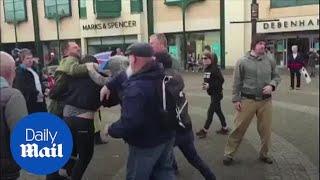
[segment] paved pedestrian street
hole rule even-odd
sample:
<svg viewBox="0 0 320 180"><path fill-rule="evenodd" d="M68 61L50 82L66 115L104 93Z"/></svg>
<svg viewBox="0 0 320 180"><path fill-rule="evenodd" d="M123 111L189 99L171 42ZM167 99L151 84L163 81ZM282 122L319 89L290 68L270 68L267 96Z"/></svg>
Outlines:
<svg viewBox="0 0 320 180"><path fill-rule="evenodd" d="M220 122L216 116L206 139L195 139L196 147L200 155L209 165L214 171L218 180L311 180L315 180L319 179L319 91L319 79L318 75L308 86L302 79L302 90L289 90L289 84L290 76L284 71L281 76L282 81L278 89L274 94L273 103L272 144L270 155L275 160L272 165L263 164L258 159L259 146L260 142L256 126L255 118L249 128L235 157L235 163L231 166L224 166L222 163L224 147L228 136L218 135L214 132L221 127ZM122 140L116 139L110 139L109 144L99 145L95 146L95 152L92 160L85 174L83 179L88 180L120 180L125 179L127 151L127 146ZM201 90L202 78L202 73L183 73L186 87L185 89L189 100L189 109L192 119L194 132L198 131L204 124L210 99L206 92ZM232 81L232 76L230 72L224 72L225 78L224 91L224 98L222 101L222 108L226 116L228 125L232 128L234 116L234 110L231 101ZM200 173L188 163L179 150L175 149L179 169L178 180L198 180L203 179ZM119 118L119 106L113 108L103 110L102 117L104 122L111 123ZM34 176L24 172L21 179L44 179L44 177Z"/></svg>

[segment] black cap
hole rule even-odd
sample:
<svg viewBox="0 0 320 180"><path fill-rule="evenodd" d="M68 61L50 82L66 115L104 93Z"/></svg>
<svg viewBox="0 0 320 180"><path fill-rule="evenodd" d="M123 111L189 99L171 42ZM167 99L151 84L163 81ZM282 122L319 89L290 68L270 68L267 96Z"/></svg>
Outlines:
<svg viewBox="0 0 320 180"><path fill-rule="evenodd" d="M131 45L127 48L127 49L125 53L127 55L133 55L139 57L152 57L154 54L153 48L147 43L135 43Z"/></svg>

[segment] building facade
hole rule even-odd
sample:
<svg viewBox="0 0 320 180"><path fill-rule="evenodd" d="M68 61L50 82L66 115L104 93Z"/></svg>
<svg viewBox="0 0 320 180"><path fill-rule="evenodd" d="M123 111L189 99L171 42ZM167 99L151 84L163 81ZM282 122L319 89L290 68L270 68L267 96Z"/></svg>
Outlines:
<svg viewBox="0 0 320 180"><path fill-rule="evenodd" d="M252 0L155 0L43 0L0 0L0 48L8 52L16 47L21 48L25 47L33 50L37 56L43 57L44 61L50 61L52 53L57 60L62 55L59 48L64 41L73 40L81 44L83 54L93 54L105 51L111 51L117 48L125 49L130 44L136 42L147 42L151 33L164 33L168 39L168 51L182 68L186 62L185 55L192 56L199 61L204 48L207 44L218 55L219 63L232 68L237 60L250 48L252 26L250 22L251 18L251 6ZM311 47L319 50L319 0L306 0L302 1L294 0L281 1L277 0L257 0L259 7L258 20L269 20L265 22L258 22L256 27L257 33L265 35L268 41L268 48L274 53L278 66L285 66L292 44L298 45L301 52L305 54Z"/></svg>
<svg viewBox="0 0 320 180"><path fill-rule="evenodd" d="M319 0L311 0L299 1L295 0L279 1L274 0L268 1L260 0L259 3L260 9L259 16L263 19L274 19L278 21L265 22L257 23L257 33L262 34L267 38L268 42L268 46L274 54L278 66L287 66L287 56L291 53L291 49L292 45L298 45L299 52L304 55L306 60L308 59L307 54L310 48L314 48L319 51Z"/></svg>
<svg viewBox="0 0 320 180"><path fill-rule="evenodd" d="M86 14L81 17L80 21L81 43L83 49L83 53L93 54L104 51L111 51L117 48L121 48L123 51L129 45L135 42L144 42L148 41L147 24L147 10L146 1L129 0L113 1L105 1L107 2L99 1L103 4L98 4L93 1L80 0L82 3L81 7L84 11L86 8ZM110 13L110 15L103 16L96 12L98 6L109 7L110 9L105 8L104 12ZM112 12L117 8L116 15L113 15Z"/></svg>

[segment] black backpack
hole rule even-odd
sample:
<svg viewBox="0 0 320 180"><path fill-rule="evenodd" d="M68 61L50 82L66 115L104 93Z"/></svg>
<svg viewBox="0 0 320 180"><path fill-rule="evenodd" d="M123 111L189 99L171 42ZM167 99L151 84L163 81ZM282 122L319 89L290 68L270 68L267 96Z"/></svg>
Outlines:
<svg viewBox="0 0 320 180"><path fill-rule="evenodd" d="M184 93L183 90L184 87L182 78L178 75L166 75L158 85L158 91L160 95L162 105L160 109L161 115L161 123L165 129L171 130L188 129L191 127L191 121L190 117L188 113L188 102Z"/></svg>
<svg viewBox="0 0 320 180"><path fill-rule="evenodd" d="M21 169L14 160L11 153L10 146L10 131L9 127L7 123L7 120L5 116L5 106L1 105L0 114L1 119L0 120L0 179L14 179L19 177L20 175L20 169Z"/></svg>

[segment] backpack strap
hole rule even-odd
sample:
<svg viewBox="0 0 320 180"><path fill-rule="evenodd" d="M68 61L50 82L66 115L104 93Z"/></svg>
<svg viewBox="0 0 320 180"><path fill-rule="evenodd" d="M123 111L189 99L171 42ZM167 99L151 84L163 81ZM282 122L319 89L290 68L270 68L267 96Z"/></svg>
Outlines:
<svg viewBox="0 0 320 180"><path fill-rule="evenodd" d="M185 100L182 106L181 107L177 106L176 107L176 117L179 121L178 123L181 127L186 128L184 124L182 122L181 114L188 103L187 99L185 98ZM185 93L184 95L183 91L180 91L179 96L179 97L183 98L181 97L185 97Z"/></svg>
<svg viewBox="0 0 320 180"><path fill-rule="evenodd" d="M163 102L162 100L163 104L163 109L166 110L166 83L168 83L172 78L172 76L164 76L164 77L162 81L162 98Z"/></svg>

